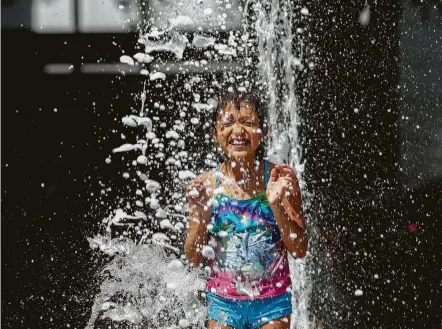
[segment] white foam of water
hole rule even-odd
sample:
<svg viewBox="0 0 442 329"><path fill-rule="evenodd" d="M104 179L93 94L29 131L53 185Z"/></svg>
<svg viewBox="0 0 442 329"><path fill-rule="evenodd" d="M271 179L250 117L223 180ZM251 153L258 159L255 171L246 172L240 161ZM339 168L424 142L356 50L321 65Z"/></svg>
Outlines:
<svg viewBox="0 0 442 329"><path fill-rule="evenodd" d="M102 318L108 318L118 322L125 321L126 321L133 324L140 324L143 318L141 313L137 311L137 309L133 306L129 304L121 307L116 307L116 305L109 304L110 307L114 306L115 307L110 309L102 315Z"/></svg>
<svg viewBox="0 0 442 329"><path fill-rule="evenodd" d="M157 199L154 197L153 196L150 200L150 208L155 210L159 208L160 206L158 199Z"/></svg>
<svg viewBox="0 0 442 329"><path fill-rule="evenodd" d="M214 249L209 245L205 245L207 246L204 246L201 253L202 253L203 257L204 257L208 259L213 259L215 258L215 254Z"/></svg>
<svg viewBox="0 0 442 329"><path fill-rule="evenodd" d="M304 15L309 15L309 13L308 9L304 7L304 8L301 9L301 14Z"/></svg>
<svg viewBox="0 0 442 329"><path fill-rule="evenodd" d="M192 172L189 170L181 170L183 171L179 171L179 179L182 180L192 179L196 178L196 175Z"/></svg>
<svg viewBox="0 0 442 329"><path fill-rule="evenodd" d="M184 266L182 262L176 259L173 259L167 266L168 270L177 273L181 273L184 268Z"/></svg>
<svg viewBox="0 0 442 329"><path fill-rule="evenodd" d="M89 244L92 249L97 249L109 256L114 256L117 254L127 254L130 249L127 245L125 241L115 241L108 236L98 235L93 238L87 239L89 240Z"/></svg>
<svg viewBox="0 0 442 329"><path fill-rule="evenodd" d="M183 26L190 25L194 24L193 20L188 16L182 15L178 15L178 16L169 20L171 25L171 27L179 27Z"/></svg>
<svg viewBox="0 0 442 329"><path fill-rule="evenodd" d="M207 103L199 103L195 102L190 105L198 111L209 111L213 109L215 107L213 103L211 104Z"/></svg>
<svg viewBox="0 0 442 329"><path fill-rule="evenodd" d="M136 120L133 119L132 116L126 116L122 118L122 122L126 125L130 127L136 127L138 125L136 121Z"/></svg>
<svg viewBox="0 0 442 329"><path fill-rule="evenodd" d="M204 49L209 47L214 46L215 42L215 38L211 37L206 37L198 34L194 34L192 44L197 48L199 48Z"/></svg>
<svg viewBox="0 0 442 329"><path fill-rule="evenodd" d="M211 8L205 8L203 11L204 15L208 16L213 14L213 9Z"/></svg>
<svg viewBox="0 0 442 329"><path fill-rule="evenodd" d="M171 131L166 132L166 138L169 139L171 138L177 140L180 138L179 134L175 131L173 130L169 130Z"/></svg>
<svg viewBox="0 0 442 329"><path fill-rule="evenodd" d="M102 271L103 275L99 293L96 297L91 316L86 328L92 329L97 319L109 318L114 321L121 321L126 320L130 323L140 324L148 328L156 328L161 329L172 328L177 324L187 324L199 329L205 328L204 323L206 316L206 308L195 293L205 289L206 274L200 270L194 270L190 271L185 267L179 264L179 260L168 258L162 248L154 245L137 245L129 240L122 240L120 244L124 246L124 253L116 254L114 258ZM114 300L115 296L120 296L120 301Z"/></svg>
<svg viewBox="0 0 442 329"><path fill-rule="evenodd" d="M149 118L146 117L130 116L137 122L138 126L144 126L149 133L152 129L152 120Z"/></svg>
<svg viewBox="0 0 442 329"><path fill-rule="evenodd" d="M170 52L174 54L177 59L182 59L184 51L189 41L185 36L176 32L172 32L172 36L169 40L165 42L161 41L153 41L149 39L147 35L141 38L141 43L145 44L145 52L149 54L153 52Z"/></svg>
<svg viewBox="0 0 442 329"><path fill-rule="evenodd" d="M134 61L130 56L124 55L120 57L120 62L124 64L129 64L127 65L133 66L135 65Z"/></svg>
<svg viewBox="0 0 442 329"><path fill-rule="evenodd" d="M162 36L168 31L166 30L159 30L157 27L153 26L150 32L146 33L138 39L138 42L141 44L145 44L146 40L150 38L154 38L154 39Z"/></svg>
<svg viewBox="0 0 442 329"><path fill-rule="evenodd" d="M137 162L137 163L145 165L147 165L148 161L147 157L144 155L140 155L139 157L138 155Z"/></svg>
<svg viewBox="0 0 442 329"><path fill-rule="evenodd" d="M170 239L166 234L159 232L152 234L152 239L158 241L170 241Z"/></svg>
<svg viewBox="0 0 442 329"><path fill-rule="evenodd" d="M167 218L167 212L164 210L160 208L156 211L155 217L160 218Z"/></svg>
<svg viewBox="0 0 442 329"><path fill-rule="evenodd" d="M166 79L166 75L162 72L153 72L155 73L150 73L149 75L149 79L152 81L160 79L160 80L164 80Z"/></svg>
<svg viewBox="0 0 442 329"><path fill-rule="evenodd" d="M156 134L152 132L148 132L147 134L146 132L146 138L150 140L152 140L156 138Z"/></svg>
<svg viewBox="0 0 442 329"><path fill-rule="evenodd" d="M134 150L141 150L142 148L140 145L136 144L132 144L126 143L117 148L113 149L112 153L125 152L126 152Z"/></svg>
<svg viewBox="0 0 442 329"><path fill-rule="evenodd" d="M362 296L363 295L363 291L360 289L356 289L354 294L356 295L354 296Z"/></svg>
<svg viewBox="0 0 442 329"><path fill-rule="evenodd" d="M360 13L359 17L359 21L362 26L366 26L369 24L370 20L371 10L370 12L370 7L367 3Z"/></svg>
<svg viewBox="0 0 442 329"><path fill-rule="evenodd" d="M234 48L229 47L228 45L222 44L215 44L214 49L217 50L220 54L236 56L236 49Z"/></svg>
<svg viewBox="0 0 442 329"><path fill-rule="evenodd" d="M165 219L160 222L160 227L163 229L169 229L173 231L176 231L176 228L171 224L170 220L166 219Z"/></svg>
<svg viewBox="0 0 442 329"><path fill-rule="evenodd" d="M153 57L147 54L143 53L136 53L133 57L140 63L145 63L147 64L152 62L153 61Z"/></svg>
<svg viewBox="0 0 442 329"><path fill-rule="evenodd" d="M182 328L186 328L190 326L191 325L189 321L186 319L180 319L179 322L179 326Z"/></svg>

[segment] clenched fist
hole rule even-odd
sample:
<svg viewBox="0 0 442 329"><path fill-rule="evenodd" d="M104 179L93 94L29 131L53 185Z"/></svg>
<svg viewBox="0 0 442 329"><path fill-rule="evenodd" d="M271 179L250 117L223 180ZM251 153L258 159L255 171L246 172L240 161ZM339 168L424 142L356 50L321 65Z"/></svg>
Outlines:
<svg viewBox="0 0 442 329"><path fill-rule="evenodd" d="M297 184L296 177L288 165L277 165L271 170L269 181L267 186L266 193L269 204L273 205L276 204L280 204L287 192L293 191L295 184Z"/></svg>

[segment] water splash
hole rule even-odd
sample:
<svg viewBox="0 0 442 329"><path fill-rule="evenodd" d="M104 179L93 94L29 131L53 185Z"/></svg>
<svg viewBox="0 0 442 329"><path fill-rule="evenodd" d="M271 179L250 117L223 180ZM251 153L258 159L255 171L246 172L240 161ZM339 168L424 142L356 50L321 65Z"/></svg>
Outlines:
<svg viewBox="0 0 442 329"><path fill-rule="evenodd" d="M295 86L294 62L302 63L302 43L297 43L301 54L298 58L295 53L293 45L296 40L296 36L293 32L294 12L299 9L290 1L283 1L273 0L265 3L261 2L253 3L256 19L255 27L258 51L258 67L262 83L268 91L269 107L269 158L276 163L286 163L295 169L302 193L304 210L309 207L309 196L303 176L305 164L302 157L302 150L299 133L300 124L299 107L296 96ZM293 320L290 328L303 329L313 328L314 323L310 318L308 309L312 287L312 283L306 263L310 261L311 250L304 259L296 261L290 258L292 284L293 292ZM314 223L307 216L306 221L311 233ZM305 15L309 12L304 8L300 12Z"/></svg>
<svg viewBox="0 0 442 329"><path fill-rule="evenodd" d="M216 165L217 150L210 149L210 134L197 137L200 130L208 131L207 115L216 107L215 97L219 89L230 84L239 86L238 90L248 90L257 85L268 92L270 140L269 157L273 162L290 164L296 171L302 192L304 209L308 209L310 196L303 176L304 166L299 135L300 119L295 89L296 85L295 70L303 66L303 44L293 31L294 12L298 10L304 16L309 14L306 8L299 8L284 0L255 1L249 0L244 7L244 28L242 32L230 32L227 39L194 33L192 38L179 31L178 27L189 26L198 19L207 20L208 12L202 17L193 17L191 12L164 20L165 26L148 25L140 29L139 43L144 46L145 54L135 53L133 62L127 55L121 59L125 64L142 66L141 74L146 75L148 82L141 95L141 111L121 118L122 124L146 134L133 143L126 143L114 149L114 155L132 151L137 160L130 160L135 169L135 174L123 173L124 178L135 177L137 189L134 198L124 206L114 210L103 222L105 233L89 239L90 246L112 259L101 272L100 294L96 295L88 328L105 319L156 328L203 327L206 311L203 300L197 296L205 287L205 271L189 270L184 262L179 260L187 222L187 205L183 196L183 182L195 177L198 165L191 163L204 155L188 153L187 140L203 141L202 146L208 149L202 170L206 170ZM160 68L160 53L172 54L175 60L182 60L188 47L204 51L205 60L187 61L178 65L186 72L192 65L198 67L206 65L208 61L224 63L242 60L243 73L224 69L222 82L213 77L203 78L199 74L191 75L181 87L186 94L173 100L179 118L172 123L160 122L154 111L165 111L165 105L155 102L151 108L147 103L148 88L161 89L168 85L167 76ZM310 329L315 325L308 312L312 284L307 265L311 258L310 253L301 262L290 259L293 287L293 329ZM161 184L150 177L149 169L159 165L169 173L170 180ZM312 218L306 217L310 232L315 231ZM254 57L257 57L258 77L254 73ZM298 45L296 54L293 46L294 42ZM248 20L252 14L257 20ZM249 47L254 43L256 48Z"/></svg>
<svg viewBox="0 0 442 329"><path fill-rule="evenodd" d="M205 272L196 270L188 271L181 261L167 256L163 248L159 246L143 244L138 246L131 239L119 240L120 249L112 251L115 257L102 269L100 292L96 297L91 317L86 328L94 328L98 319L109 319L116 322L123 322L154 328L172 328L183 327L203 328L206 317L206 308L197 293L205 288ZM91 246L94 248L98 247L103 250L109 250L94 239L90 239Z"/></svg>

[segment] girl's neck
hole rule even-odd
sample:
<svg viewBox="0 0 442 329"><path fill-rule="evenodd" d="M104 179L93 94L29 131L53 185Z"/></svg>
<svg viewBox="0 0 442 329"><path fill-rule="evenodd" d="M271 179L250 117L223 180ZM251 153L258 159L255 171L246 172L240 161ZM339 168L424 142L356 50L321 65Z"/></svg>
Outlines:
<svg viewBox="0 0 442 329"><path fill-rule="evenodd" d="M242 182L246 185L249 185L248 182L255 182L261 180L260 173L262 177L263 171L263 163L259 162L259 166L255 163L255 159L250 159L238 160L234 158L228 158L224 163L226 174L237 182Z"/></svg>

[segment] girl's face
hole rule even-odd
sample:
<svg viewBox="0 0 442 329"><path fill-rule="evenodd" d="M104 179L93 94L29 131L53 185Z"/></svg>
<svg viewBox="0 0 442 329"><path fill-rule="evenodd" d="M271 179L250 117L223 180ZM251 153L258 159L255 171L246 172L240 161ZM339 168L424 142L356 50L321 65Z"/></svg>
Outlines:
<svg viewBox="0 0 442 329"><path fill-rule="evenodd" d="M245 102L241 103L239 110L233 102L227 104L219 111L216 125L215 138L220 146L226 154L237 159L248 159L253 160L257 149L261 142L262 137L261 124L257 113L253 105L251 105Z"/></svg>

